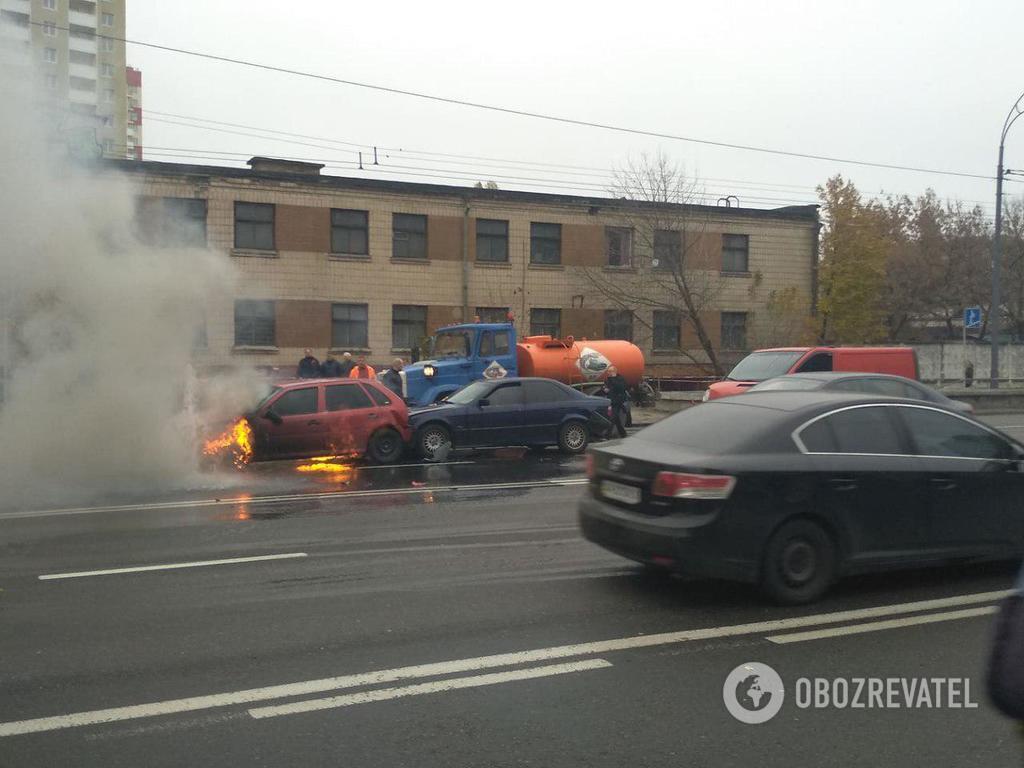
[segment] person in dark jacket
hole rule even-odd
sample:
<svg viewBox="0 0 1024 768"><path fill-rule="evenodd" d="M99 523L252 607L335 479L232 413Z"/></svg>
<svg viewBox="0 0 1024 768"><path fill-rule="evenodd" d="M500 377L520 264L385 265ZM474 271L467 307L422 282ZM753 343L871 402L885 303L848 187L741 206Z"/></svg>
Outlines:
<svg viewBox="0 0 1024 768"><path fill-rule="evenodd" d="M313 355L313 350L308 347L305 351L305 357L299 362L296 374L296 378L317 378L320 374L320 363Z"/></svg>
<svg viewBox="0 0 1024 768"><path fill-rule="evenodd" d="M332 353L328 352L325 360L320 367L320 375L325 378L339 378L343 376L341 363L336 359Z"/></svg>
<svg viewBox="0 0 1024 768"><path fill-rule="evenodd" d="M352 356L350 352L346 352L342 354L342 359L340 362L340 377L348 377L355 364L352 359Z"/></svg>
<svg viewBox="0 0 1024 768"><path fill-rule="evenodd" d="M628 383L624 377L618 374L616 366L610 366L607 370L608 374L604 386L604 392L611 402L612 414L612 420L619 437L627 437L624 422L625 405L629 399Z"/></svg>
<svg viewBox="0 0 1024 768"><path fill-rule="evenodd" d="M401 372L403 368L403 361L399 358L395 358L390 368L380 375L380 381L390 390L400 397L403 397Z"/></svg>

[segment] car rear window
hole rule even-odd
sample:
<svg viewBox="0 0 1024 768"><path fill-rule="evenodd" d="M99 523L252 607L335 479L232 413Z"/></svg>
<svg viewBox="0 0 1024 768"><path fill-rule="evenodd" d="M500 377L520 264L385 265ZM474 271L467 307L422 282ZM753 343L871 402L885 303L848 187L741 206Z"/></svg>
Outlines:
<svg viewBox="0 0 1024 768"><path fill-rule="evenodd" d="M710 402L692 407L647 427L635 435L636 439L682 447L698 449L702 452L716 455L730 452L750 444L769 431L779 429L786 415L774 409L744 405L735 402L723 403Z"/></svg>
<svg viewBox="0 0 1024 768"><path fill-rule="evenodd" d="M326 390L326 403L328 411L337 411L372 407L372 402L363 389L357 383L328 386Z"/></svg>
<svg viewBox="0 0 1024 768"><path fill-rule="evenodd" d="M545 381L529 381L524 382L525 398L527 404L543 403L555 403L565 401L573 396L567 393L561 386L553 382Z"/></svg>
<svg viewBox="0 0 1024 768"><path fill-rule="evenodd" d="M364 388L368 393L377 406L387 406L391 404L390 398L377 388L372 386L364 386Z"/></svg>

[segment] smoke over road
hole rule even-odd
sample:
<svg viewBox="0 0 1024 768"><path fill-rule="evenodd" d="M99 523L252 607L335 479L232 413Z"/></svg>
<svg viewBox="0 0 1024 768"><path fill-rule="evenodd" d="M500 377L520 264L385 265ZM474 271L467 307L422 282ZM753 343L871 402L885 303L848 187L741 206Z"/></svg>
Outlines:
<svg viewBox="0 0 1024 768"><path fill-rule="evenodd" d="M6 75L0 84L5 116L0 125L0 331L4 334L0 362L7 370L4 401L0 408L0 505L9 506L197 486L196 414L188 408L188 372L199 319L210 301L230 301L233 279L229 260L206 250L149 247L138 240L134 225L138 189L127 179L108 170L67 160L67 145L52 121L36 119L33 100L19 84L27 79Z"/></svg>

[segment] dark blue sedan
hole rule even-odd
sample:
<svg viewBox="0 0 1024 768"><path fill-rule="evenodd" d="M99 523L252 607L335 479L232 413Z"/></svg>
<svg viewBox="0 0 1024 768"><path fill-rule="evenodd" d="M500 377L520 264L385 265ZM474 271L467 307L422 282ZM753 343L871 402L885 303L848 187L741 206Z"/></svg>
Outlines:
<svg viewBox="0 0 1024 768"><path fill-rule="evenodd" d="M539 378L509 378L495 381L474 381L438 404L410 410L409 423L414 435L414 445L421 457L433 460L443 459L453 449L466 448L557 445L566 453L582 453L593 435L603 436L611 430L609 399L603 397L589 396L554 380Z"/></svg>

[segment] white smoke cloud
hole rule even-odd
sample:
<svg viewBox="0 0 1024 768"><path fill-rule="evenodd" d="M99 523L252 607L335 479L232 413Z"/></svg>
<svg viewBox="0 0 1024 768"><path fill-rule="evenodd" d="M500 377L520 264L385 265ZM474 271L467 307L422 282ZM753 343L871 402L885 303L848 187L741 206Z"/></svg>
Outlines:
<svg viewBox="0 0 1024 768"><path fill-rule="evenodd" d="M53 124L35 117L33 99L20 84L32 78L11 77L9 69L0 84L5 116L0 123L0 331L7 336L0 350L0 364L7 367L4 402L0 407L0 505L29 505L202 485L197 473L197 427L184 396L197 321L208 303L230 301L234 276L228 258L205 250L146 247L133 234L138 189L131 180L101 168L68 161ZM230 410L229 385L210 386L218 409Z"/></svg>

